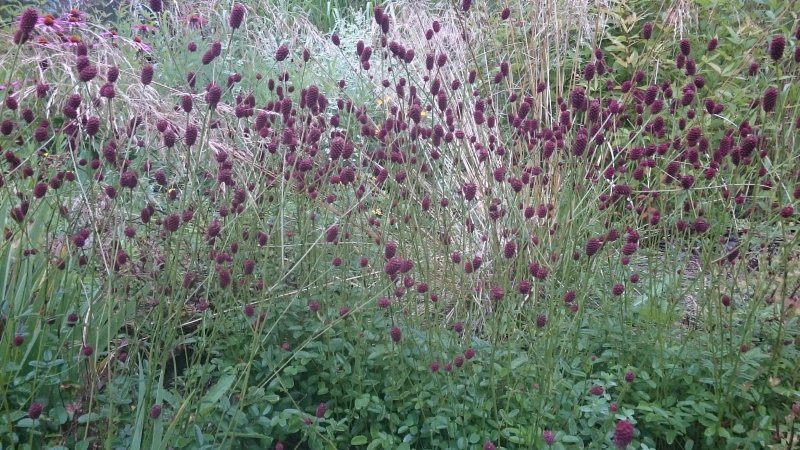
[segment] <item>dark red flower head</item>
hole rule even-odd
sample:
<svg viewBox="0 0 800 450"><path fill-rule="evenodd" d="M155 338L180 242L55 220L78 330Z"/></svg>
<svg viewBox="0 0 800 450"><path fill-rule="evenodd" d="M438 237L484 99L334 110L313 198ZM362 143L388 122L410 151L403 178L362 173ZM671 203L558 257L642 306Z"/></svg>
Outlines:
<svg viewBox="0 0 800 450"><path fill-rule="evenodd" d="M90 65L79 71L79 77L80 81L84 82L88 82L95 78L99 70L94 66Z"/></svg>
<svg viewBox="0 0 800 450"><path fill-rule="evenodd" d="M187 113L191 112L193 105L193 100L191 95L190 94L186 94L182 96L181 101L181 108Z"/></svg>
<svg viewBox="0 0 800 450"><path fill-rule="evenodd" d="M162 410L162 406L160 404L156 404L151 407L150 415L151 419L155 419L154 420L159 418Z"/></svg>
<svg viewBox="0 0 800 450"><path fill-rule="evenodd" d="M176 141L177 137L174 132L171 128L168 128L163 134L163 139L164 145L168 148L172 148L174 145Z"/></svg>
<svg viewBox="0 0 800 450"><path fill-rule="evenodd" d="M208 85L206 90L205 99L209 106L213 109L215 109L219 102L221 98L222 92L221 88L216 84L212 82L212 83Z"/></svg>
<svg viewBox="0 0 800 450"><path fill-rule="evenodd" d="M463 185L462 190L464 197L467 201L471 201L475 198L477 190L477 185L474 183L468 182Z"/></svg>
<svg viewBox="0 0 800 450"><path fill-rule="evenodd" d="M578 110L582 109L585 103L585 90L581 87L576 87L572 92L570 96L570 101L573 109Z"/></svg>
<svg viewBox="0 0 800 450"><path fill-rule="evenodd" d="M163 224L166 230L170 232L176 232L180 225L180 218L178 214L174 213L165 217Z"/></svg>
<svg viewBox="0 0 800 450"><path fill-rule="evenodd" d="M38 182L33 188L33 198L40 198L44 197L47 192L47 183Z"/></svg>
<svg viewBox="0 0 800 450"><path fill-rule="evenodd" d="M786 38L782 35L775 35L771 41L769 47L769 55L772 60L777 61L781 59L786 45Z"/></svg>
<svg viewBox="0 0 800 450"><path fill-rule="evenodd" d="M332 243L335 242L338 235L339 230L337 225L331 225L326 231L325 236L326 242Z"/></svg>
<svg viewBox="0 0 800 450"><path fill-rule="evenodd" d="M188 124L185 130L184 137L184 143L189 147L195 144L198 136L198 131L197 127L193 124Z"/></svg>
<svg viewBox="0 0 800 450"><path fill-rule="evenodd" d="M289 54L289 50L288 46L284 44L279 47L276 51L275 56L275 60L278 62L284 61L288 56Z"/></svg>
<svg viewBox="0 0 800 450"><path fill-rule="evenodd" d="M594 63L588 62L584 68L584 79L588 81L590 81L593 79L596 72L596 66Z"/></svg>
<svg viewBox="0 0 800 450"><path fill-rule="evenodd" d="M547 320L547 315L543 314L541 314L537 316L537 326L538 328L542 328L546 326L548 319Z"/></svg>
<svg viewBox="0 0 800 450"><path fill-rule="evenodd" d="M765 112L770 112L774 111L777 103L778 94L778 90L774 87L768 87L765 91L763 96L762 107Z"/></svg>
<svg viewBox="0 0 800 450"><path fill-rule="evenodd" d="M213 60L221 54L222 47L220 41L215 41L202 56L201 60L202 64L206 65L210 64ZM187 76L187 80L193 88L194 80L195 76L193 72L190 72L191 76Z"/></svg>
<svg viewBox="0 0 800 450"><path fill-rule="evenodd" d="M602 245L602 242L597 238L590 238L587 242L585 248L585 252L588 257L595 255Z"/></svg>
<svg viewBox="0 0 800 450"><path fill-rule="evenodd" d="M688 57L691 51L691 45L688 39L682 39L679 44L680 49L682 54Z"/></svg>
<svg viewBox="0 0 800 450"><path fill-rule="evenodd" d="M632 424L625 420L620 420L622 421L618 422L615 428L613 440L615 446L619 449L625 449L632 442L634 435L635 430Z"/></svg>
<svg viewBox="0 0 800 450"><path fill-rule="evenodd" d="M501 287L497 286L490 288L490 298L495 301L498 301L503 299L504 295L504 291Z"/></svg>
<svg viewBox="0 0 800 450"><path fill-rule="evenodd" d="M653 23L649 21L644 23L642 30L642 35L644 38L649 40L652 36L653 27Z"/></svg>
<svg viewBox="0 0 800 450"><path fill-rule="evenodd" d="M229 18L229 24L232 29L238 29L241 25L243 21L245 13L245 8L241 3L237 3L233 5Z"/></svg>
<svg viewBox="0 0 800 450"><path fill-rule="evenodd" d="M43 411L43 404L39 402L33 402L30 406L27 413L28 418L34 420L38 419L41 415Z"/></svg>
<svg viewBox="0 0 800 450"><path fill-rule="evenodd" d="M31 33L34 29L38 19L38 13L36 9L32 8L28 8L24 10L20 18L19 29L23 34L27 35Z"/></svg>
<svg viewBox="0 0 800 450"><path fill-rule="evenodd" d="M152 65L148 64L144 66L143 65L140 76L140 80L143 85L148 85L152 82L154 74L154 69Z"/></svg>
<svg viewBox="0 0 800 450"><path fill-rule="evenodd" d="M504 257L508 259L509 259L513 258L516 254L517 248L516 243L513 241L507 241L504 247Z"/></svg>
<svg viewBox="0 0 800 450"><path fill-rule="evenodd" d="M100 118L96 116L93 116L86 119L86 132L89 136L93 136L100 131Z"/></svg>
<svg viewBox="0 0 800 450"><path fill-rule="evenodd" d="M107 70L106 75L106 80L110 83L115 83L117 80L119 76L119 70L116 66L112 66Z"/></svg>

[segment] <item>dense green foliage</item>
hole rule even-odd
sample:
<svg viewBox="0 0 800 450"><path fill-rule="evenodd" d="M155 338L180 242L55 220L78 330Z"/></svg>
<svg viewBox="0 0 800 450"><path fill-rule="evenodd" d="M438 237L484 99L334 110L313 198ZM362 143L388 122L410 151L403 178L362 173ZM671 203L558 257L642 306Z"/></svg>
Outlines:
<svg viewBox="0 0 800 450"><path fill-rule="evenodd" d="M669 8L647 2L610 3L604 8L573 2L445 2L434 4L331 2L170 3L156 0L124 4L117 10L56 11L48 4L0 10L9 20L0 37L7 44L0 53L0 409L0 448L225 448L400 449L585 448L792 448L799 441L800 271L797 219L800 208L800 31L795 2L679 1Z"/></svg>

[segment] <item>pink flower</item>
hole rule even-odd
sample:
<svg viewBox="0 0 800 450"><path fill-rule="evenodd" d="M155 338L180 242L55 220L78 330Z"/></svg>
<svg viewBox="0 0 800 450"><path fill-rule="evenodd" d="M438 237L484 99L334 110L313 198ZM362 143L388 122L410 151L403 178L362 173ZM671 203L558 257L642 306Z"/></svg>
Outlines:
<svg viewBox="0 0 800 450"><path fill-rule="evenodd" d="M151 46L143 42L139 36L135 36L131 41L131 45L137 50L141 52L150 52L152 48Z"/></svg>
<svg viewBox="0 0 800 450"><path fill-rule="evenodd" d="M74 8L67 13L62 16L62 20L67 23L69 27L80 27L86 24L83 14L79 11Z"/></svg>
<svg viewBox="0 0 800 450"><path fill-rule="evenodd" d="M36 24L36 29L40 32L49 32L60 33L64 32L70 25L70 23L61 19L55 18L53 15L49 14L38 18Z"/></svg>
<svg viewBox="0 0 800 450"><path fill-rule="evenodd" d="M553 445L555 441L555 437L552 431L548 430L545 430L543 434L544 439L546 444L549 446Z"/></svg>
<svg viewBox="0 0 800 450"><path fill-rule="evenodd" d="M190 28L194 28L198 29L203 27L205 25L205 21L198 13L193 13L188 16L186 20L187 20L187 24Z"/></svg>
<svg viewBox="0 0 800 450"><path fill-rule="evenodd" d="M148 24L140 24L133 26L133 30L138 32L145 33L154 32L158 30L158 28L152 25Z"/></svg>

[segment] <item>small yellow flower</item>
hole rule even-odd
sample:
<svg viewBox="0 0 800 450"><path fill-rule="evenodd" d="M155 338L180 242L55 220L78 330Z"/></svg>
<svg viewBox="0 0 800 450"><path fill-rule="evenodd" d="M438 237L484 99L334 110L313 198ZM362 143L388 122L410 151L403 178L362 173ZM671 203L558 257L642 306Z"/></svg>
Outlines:
<svg viewBox="0 0 800 450"><path fill-rule="evenodd" d="M386 96L385 98L381 99L380 98L376 100L376 104L380 106L381 105L385 103L391 103L392 101L392 97L390 96Z"/></svg>

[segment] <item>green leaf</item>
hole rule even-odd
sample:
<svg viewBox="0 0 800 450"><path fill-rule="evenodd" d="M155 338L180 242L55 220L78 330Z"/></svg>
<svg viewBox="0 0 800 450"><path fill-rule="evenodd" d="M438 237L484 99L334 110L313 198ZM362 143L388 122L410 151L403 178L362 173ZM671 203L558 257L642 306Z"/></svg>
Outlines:
<svg viewBox="0 0 800 450"><path fill-rule="evenodd" d="M350 442L351 445L355 446L359 446L364 445L368 443L368 439L366 436L362 435L358 435L358 436L353 437Z"/></svg>
<svg viewBox="0 0 800 450"><path fill-rule="evenodd" d="M26 417L18 422L17 422L16 426L22 428L31 428L35 425L35 421L32 419Z"/></svg>
<svg viewBox="0 0 800 450"><path fill-rule="evenodd" d="M219 401L223 396L231 387L235 381L236 377L234 374L229 373L224 375L220 379L206 394L201 400L201 405L199 409L199 413L202 417L208 414L219 405Z"/></svg>
<svg viewBox="0 0 800 450"><path fill-rule="evenodd" d="M83 424L91 422L100 419L101 417L99 414L95 413L88 413L78 417L77 422Z"/></svg>
<svg viewBox="0 0 800 450"><path fill-rule="evenodd" d="M355 400L355 409L362 409L366 408L369 404L370 400L369 394L364 394Z"/></svg>
<svg viewBox="0 0 800 450"><path fill-rule="evenodd" d="M511 363L511 369L514 370L518 369L518 368L529 360L529 358L527 354L522 354L514 359Z"/></svg>
<svg viewBox="0 0 800 450"><path fill-rule="evenodd" d="M55 421L59 425L63 425L68 421L69 417L67 412L64 407L59 405L55 407L51 410L50 415Z"/></svg>

